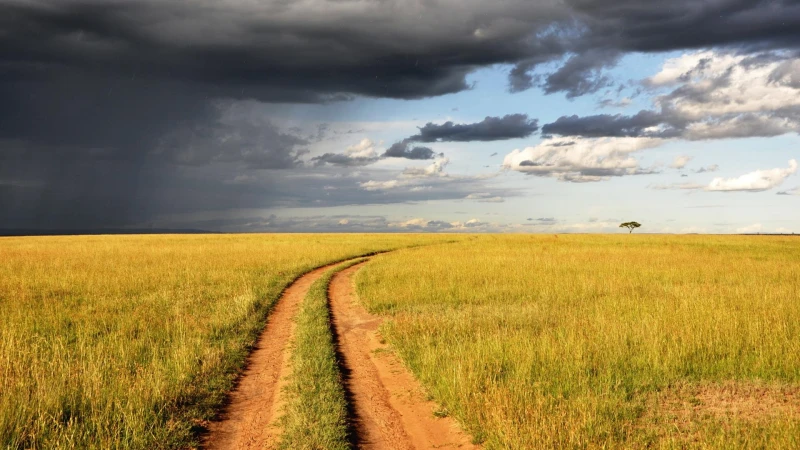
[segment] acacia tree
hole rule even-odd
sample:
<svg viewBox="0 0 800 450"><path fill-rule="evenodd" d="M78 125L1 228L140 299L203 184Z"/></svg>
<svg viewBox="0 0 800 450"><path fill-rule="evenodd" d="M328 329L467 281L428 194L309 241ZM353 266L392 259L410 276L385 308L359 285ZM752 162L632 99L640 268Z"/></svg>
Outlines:
<svg viewBox="0 0 800 450"><path fill-rule="evenodd" d="M626 222L619 225L619 227L629 228L629 233L633 233L632 232L635 228L642 227L640 226L642 225L637 222L634 221L630 222Z"/></svg>

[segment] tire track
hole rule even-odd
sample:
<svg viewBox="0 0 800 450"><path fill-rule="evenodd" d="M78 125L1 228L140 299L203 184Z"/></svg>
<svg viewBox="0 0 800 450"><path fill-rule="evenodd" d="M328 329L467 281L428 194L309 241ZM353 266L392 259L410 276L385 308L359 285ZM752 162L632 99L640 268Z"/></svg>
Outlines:
<svg viewBox="0 0 800 450"><path fill-rule="evenodd" d="M461 430L452 418L436 418L433 414L436 404L425 400L419 383L405 368L398 357L381 342L378 332L382 319L367 312L357 301L352 277L362 263L335 274L329 287L329 297L335 340L338 344L345 387L351 406L354 437L353 442L356 448L374 450L472 449L481 448L470 443L470 437Z"/></svg>
<svg viewBox="0 0 800 450"><path fill-rule="evenodd" d="M202 448L213 450L230 449L254 449L277 448L281 430L275 424L281 402L281 389L289 372L287 344L291 341L294 331L296 314L311 285L328 270L341 263L336 263L316 269L303 275L286 288L269 315L266 326L258 338L254 348L247 360L246 367L233 391L228 396L228 403L217 420L209 424L207 433L202 441Z"/></svg>

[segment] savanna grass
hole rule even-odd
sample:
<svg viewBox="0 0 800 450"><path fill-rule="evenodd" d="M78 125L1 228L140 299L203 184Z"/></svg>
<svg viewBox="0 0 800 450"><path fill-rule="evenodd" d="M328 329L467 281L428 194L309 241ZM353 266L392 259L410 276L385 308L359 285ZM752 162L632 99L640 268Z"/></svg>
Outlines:
<svg viewBox="0 0 800 450"><path fill-rule="evenodd" d="M580 448L798 448L800 432L800 239L789 237L743 236L622 236L547 235L481 236L458 244L403 250L376 258L356 275L359 296L372 312L391 316L382 332L434 398L489 449ZM767 411L757 406L767 400L782 407Z"/></svg>
<svg viewBox="0 0 800 450"><path fill-rule="evenodd" d="M276 298L293 279L315 267L369 253L454 238L450 237L411 235L191 235L0 238L0 448L181 448L197 444L198 426L213 417L241 367Z"/></svg>

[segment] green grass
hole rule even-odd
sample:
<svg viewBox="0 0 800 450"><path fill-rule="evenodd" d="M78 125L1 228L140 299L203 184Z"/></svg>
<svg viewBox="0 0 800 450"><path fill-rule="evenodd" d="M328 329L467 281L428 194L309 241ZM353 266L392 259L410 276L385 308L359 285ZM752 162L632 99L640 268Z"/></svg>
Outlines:
<svg viewBox="0 0 800 450"><path fill-rule="evenodd" d="M330 325L331 321L328 300L328 287L334 274L363 261L355 261L343 264L329 271L312 285L298 313L293 348L291 355L292 374L287 387L286 407L281 420L284 427L280 448L303 450L343 450L351 448L348 439L347 406Z"/></svg>
<svg viewBox="0 0 800 450"><path fill-rule="evenodd" d="M197 443L197 425L212 417L240 369L273 304L287 284L312 268L376 251L455 239L443 236L399 235L218 235L47 237L0 238L0 448L183 448Z"/></svg>
<svg viewBox="0 0 800 450"><path fill-rule="evenodd" d="M372 312L391 316L382 332L434 398L486 448L754 448L798 448L800 432L800 239L788 237L698 236L622 236L546 235L482 236L457 244L403 250L376 258L356 275L359 296ZM757 406L765 402L780 406L765 411Z"/></svg>

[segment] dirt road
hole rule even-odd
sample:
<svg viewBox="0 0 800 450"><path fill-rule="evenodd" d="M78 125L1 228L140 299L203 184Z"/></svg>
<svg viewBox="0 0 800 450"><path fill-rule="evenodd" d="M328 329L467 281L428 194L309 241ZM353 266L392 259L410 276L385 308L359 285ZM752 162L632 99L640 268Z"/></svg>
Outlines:
<svg viewBox="0 0 800 450"><path fill-rule="evenodd" d="M342 371L353 414L353 426L357 448L375 450L474 449L470 439L450 417L438 418L433 415L437 405L424 399L420 385L402 364L398 357L382 343L377 331L382 319L368 313L358 301L355 295L352 277L361 265L356 265L335 275L329 288L329 298L336 337L342 362Z"/></svg>
<svg viewBox="0 0 800 450"><path fill-rule="evenodd" d="M382 319L367 312L356 299L352 277L362 263L335 274L328 291L332 320L332 325L351 411L355 447L360 449L381 450L477 449L453 419L434 417L435 403L425 400L420 385L385 344L381 344L378 329ZM289 344L293 338L296 314L311 285L335 264L317 269L301 277L286 289L271 313L235 389L230 394L228 404L218 419L210 424L202 443L202 448L215 450L274 449L278 446L281 431L277 424L281 403L281 388L290 372Z"/></svg>
<svg viewBox="0 0 800 450"><path fill-rule="evenodd" d="M263 449L276 448L280 430L274 424L279 409L282 381L289 372L287 346L293 334L296 314L312 283L334 265L314 270L302 276L286 289L270 314L265 328L258 339L236 388L231 392L228 404L217 421L212 422L208 427L208 433L202 443L203 448L214 450L231 449Z"/></svg>

